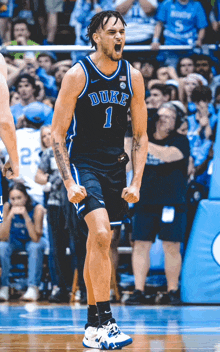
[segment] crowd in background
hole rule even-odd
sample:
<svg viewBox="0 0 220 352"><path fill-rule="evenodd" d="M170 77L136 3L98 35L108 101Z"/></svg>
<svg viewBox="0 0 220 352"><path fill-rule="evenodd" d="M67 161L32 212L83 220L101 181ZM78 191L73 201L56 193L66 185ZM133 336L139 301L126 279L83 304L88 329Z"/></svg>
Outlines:
<svg viewBox="0 0 220 352"><path fill-rule="evenodd" d="M29 257L27 290L22 299L35 301L39 299L39 289L43 265L43 254L46 247L51 248L48 261L51 283L50 302L68 302L74 269L78 267L81 303L86 303L86 296L83 278L83 267L87 230L84 223L80 222L76 216L75 209L67 200L65 188L58 170L50 143L50 128L52 122L54 105L60 89L63 77L76 60L89 51L66 53L57 53L51 51L39 52L31 51L31 45L71 44L89 45L86 29L92 16L99 11L108 9L120 11L127 23L126 32L126 44L138 45L142 44L151 45L151 51L141 52L124 52L124 56L136 69L140 70L144 78L149 121L148 134L153 136L159 125L161 112L175 113L174 120L179 122L173 125L172 130L188 139L190 151L188 156L186 148L181 152L189 159L186 175L186 184L184 196L186 200L186 226L183 237L180 241L186 245L198 203L203 198L207 198L212 173L215 138L217 125L220 115L220 48L210 51L206 44L218 44L220 36L220 1L216 0L214 6L210 6L210 1L178 0L117 0L113 1L99 0L79 0L73 1L47 0L29 1L7 0L5 8L0 8L0 36L3 47L3 52L8 68L8 84L10 91L10 105L17 131L18 150L20 161L20 175L19 180L4 185L4 219L0 232L0 259L2 271L1 280L0 301L7 301L9 296L10 259L13 251L26 251ZM127 304L148 303L143 295L145 280L150 266L149 262L143 262L143 270L140 271L141 260L149 254L150 246L138 246L139 238L134 236L138 219L133 221L133 228L128 231L134 233L131 237L134 248L132 263L135 280L135 291ZM117 253L120 231L115 228L112 244L112 256L116 271L118 260ZM160 51L160 44L171 45L190 45L191 49L187 51ZM6 52L6 45L30 45L30 51L22 52ZM132 137L130 117L128 112L128 130L125 140L129 153ZM7 158L4 146L0 141L1 160ZM37 231L29 226L29 218L34 221ZM149 157L147 161L148 166L158 162ZM65 255L67 246L71 252L70 260ZM69 38L69 43L62 40L65 36ZM129 163L127 167L128 175L131 168ZM163 248L166 254L171 249ZM65 23L65 29L62 34L62 27Z"/></svg>

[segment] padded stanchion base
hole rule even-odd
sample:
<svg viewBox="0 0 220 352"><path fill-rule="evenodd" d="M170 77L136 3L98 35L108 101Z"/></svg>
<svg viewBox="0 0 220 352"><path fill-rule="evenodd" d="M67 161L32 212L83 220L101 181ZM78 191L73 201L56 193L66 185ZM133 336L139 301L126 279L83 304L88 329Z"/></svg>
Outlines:
<svg viewBox="0 0 220 352"><path fill-rule="evenodd" d="M211 303L220 303L220 201L202 200L199 205L192 228L183 264L181 279L181 298L184 303L202 303L206 304Z"/></svg>

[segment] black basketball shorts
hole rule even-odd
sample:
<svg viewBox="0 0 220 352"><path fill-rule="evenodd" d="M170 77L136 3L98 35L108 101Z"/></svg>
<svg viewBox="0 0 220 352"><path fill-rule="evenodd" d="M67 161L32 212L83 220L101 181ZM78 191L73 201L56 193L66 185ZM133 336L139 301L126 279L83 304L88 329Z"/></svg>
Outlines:
<svg viewBox="0 0 220 352"><path fill-rule="evenodd" d="M73 164L71 164L71 169L72 175L76 183L81 185L85 187L87 193L87 197L83 201L78 204L75 204L77 211L79 217L87 215L90 212L96 209L101 208L106 208L110 221L112 225L117 225L117 222L122 221L125 217L127 213L128 209L128 205L126 201L121 198L123 188L127 187L126 186L126 175L125 168L121 167L115 170L101 171L92 168L88 168L77 166L77 167Z"/></svg>
<svg viewBox="0 0 220 352"><path fill-rule="evenodd" d="M132 227L132 241L149 241L154 242L157 234L159 239L163 241L178 242L184 242L184 237L187 223L185 205L175 207L175 216L171 222L163 222L161 218L162 214L163 206L159 205L144 205L141 207L136 207L133 218Z"/></svg>

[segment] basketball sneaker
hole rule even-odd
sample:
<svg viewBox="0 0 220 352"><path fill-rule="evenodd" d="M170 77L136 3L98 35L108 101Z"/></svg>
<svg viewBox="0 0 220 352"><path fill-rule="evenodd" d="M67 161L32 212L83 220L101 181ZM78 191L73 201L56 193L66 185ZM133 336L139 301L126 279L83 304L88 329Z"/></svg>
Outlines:
<svg viewBox="0 0 220 352"><path fill-rule="evenodd" d="M97 327L88 326L85 330L85 334L83 340L83 346L89 348L94 348L98 349L99 347L99 343L97 338L98 336L98 332Z"/></svg>
<svg viewBox="0 0 220 352"><path fill-rule="evenodd" d="M99 343L99 349L106 350L110 350L119 349L132 343L133 341L131 337L121 332L115 321L116 320L112 318L108 323L107 325L101 325L98 329L98 333L97 340Z"/></svg>

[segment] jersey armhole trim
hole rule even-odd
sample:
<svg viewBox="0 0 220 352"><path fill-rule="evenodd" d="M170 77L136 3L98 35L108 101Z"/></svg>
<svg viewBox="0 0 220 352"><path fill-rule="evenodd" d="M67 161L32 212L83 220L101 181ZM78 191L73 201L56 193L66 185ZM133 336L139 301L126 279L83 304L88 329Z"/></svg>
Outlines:
<svg viewBox="0 0 220 352"><path fill-rule="evenodd" d="M134 95L133 91L132 86L131 78L130 65L128 61L126 61L127 69L128 84L129 90L131 94L132 97Z"/></svg>
<svg viewBox="0 0 220 352"><path fill-rule="evenodd" d="M86 78L86 82L85 86L83 90L78 97L79 100L85 93L88 87L89 81L89 75L87 70L83 62L80 60L79 63L82 67L85 73Z"/></svg>

